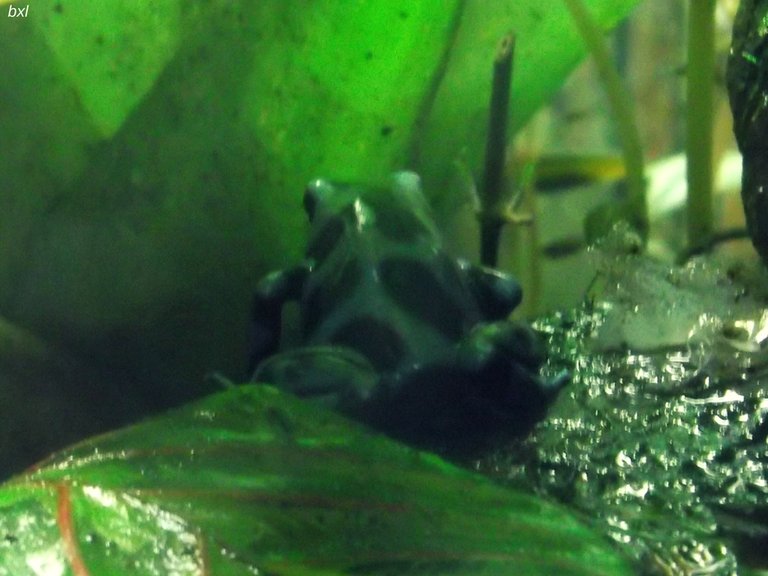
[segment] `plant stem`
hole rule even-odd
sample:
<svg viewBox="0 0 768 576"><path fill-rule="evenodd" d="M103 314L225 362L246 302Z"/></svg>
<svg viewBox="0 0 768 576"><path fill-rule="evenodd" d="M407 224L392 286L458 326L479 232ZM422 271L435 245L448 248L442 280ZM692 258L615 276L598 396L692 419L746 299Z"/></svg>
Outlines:
<svg viewBox="0 0 768 576"><path fill-rule="evenodd" d="M498 48L494 59L492 93L490 103L483 183L480 194L481 206L480 216L481 222L481 264L488 266L497 265L500 236L504 222L503 213L503 176L507 138L507 129L509 113L509 99L511 88L512 68L515 40L511 33L503 38Z"/></svg>
<svg viewBox="0 0 768 576"><path fill-rule="evenodd" d="M629 206L633 217L633 224L644 239L648 235L648 216L645 189L642 146L634 117L631 100L613 63L603 38L603 33L584 5L583 0L564 0L579 31L593 58L605 90L609 105L616 124L625 162Z"/></svg>
<svg viewBox="0 0 768 576"><path fill-rule="evenodd" d="M713 124L714 120L713 89L715 62L715 51L714 32L716 0L691 0L689 4L687 108L687 170L688 190L687 221L689 250L708 245L713 231Z"/></svg>
<svg viewBox="0 0 768 576"><path fill-rule="evenodd" d="M451 55L453 54L460 26L465 9L467 0L458 0L454 9L454 13L446 33L443 50L430 79L427 89L418 106L417 113L412 128L412 133L416 136L410 141L407 157L412 166L420 166L423 141L425 136L427 123L434 106L440 86L445 77Z"/></svg>

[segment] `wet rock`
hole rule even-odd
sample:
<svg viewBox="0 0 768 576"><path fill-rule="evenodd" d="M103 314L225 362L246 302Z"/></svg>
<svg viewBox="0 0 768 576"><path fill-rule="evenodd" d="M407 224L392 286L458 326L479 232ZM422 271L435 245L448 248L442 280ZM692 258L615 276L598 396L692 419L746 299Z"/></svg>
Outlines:
<svg viewBox="0 0 768 576"><path fill-rule="evenodd" d="M735 280L733 269L709 258L696 259L684 267L670 267L637 255L598 254L599 273L593 298L580 308L543 319L535 326L550 337L550 370L571 369L574 379L530 437L477 463L479 468L516 485L522 484L581 510L652 574L742 574L745 567L767 569L768 497L768 313L762 292ZM765 275L755 278L764 285Z"/></svg>
<svg viewBox="0 0 768 576"><path fill-rule="evenodd" d="M734 131L743 159L742 196L748 228L754 245L764 262L768 263L768 52L768 29L765 25L765 19L768 14L768 0L742 0L734 24L732 45L728 62L727 83L731 106L734 117Z"/></svg>

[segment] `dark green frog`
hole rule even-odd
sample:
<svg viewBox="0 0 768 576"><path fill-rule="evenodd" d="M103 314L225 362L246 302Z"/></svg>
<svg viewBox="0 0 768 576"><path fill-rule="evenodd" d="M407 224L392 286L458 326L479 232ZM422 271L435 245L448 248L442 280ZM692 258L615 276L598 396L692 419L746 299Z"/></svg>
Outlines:
<svg viewBox="0 0 768 576"><path fill-rule="evenodd" d="M543 416L548 404L567 378L546 382L537 373L546 356L542 343L527 325L505 319L522 298L521 288L512 276L448 257L415 173L395 173L389 187L373 188L316 180L307 187L303 200L311 225L305 261L294 268L272 273L260 282L255 297L252 340L254 380L271 383L298 395L329 406L403 441L449 454L471 454L497 440L524 433ZM299 301L302 347L278 354L283 304L290 299Z"/></svg>

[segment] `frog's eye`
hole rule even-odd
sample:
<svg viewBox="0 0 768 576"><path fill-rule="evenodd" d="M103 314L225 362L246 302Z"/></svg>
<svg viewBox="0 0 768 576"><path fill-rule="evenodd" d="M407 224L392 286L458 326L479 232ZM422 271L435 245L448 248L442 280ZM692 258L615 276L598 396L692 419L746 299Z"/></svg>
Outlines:
<svg viewBox="0 0 768 576"><path fill-rule="evenodd" d="M309 183L305 189L303 201L305 210L311 222L314 217L318 203L322 201L322 199L333 193L334 187L328 180L318 179Z"/></svg>

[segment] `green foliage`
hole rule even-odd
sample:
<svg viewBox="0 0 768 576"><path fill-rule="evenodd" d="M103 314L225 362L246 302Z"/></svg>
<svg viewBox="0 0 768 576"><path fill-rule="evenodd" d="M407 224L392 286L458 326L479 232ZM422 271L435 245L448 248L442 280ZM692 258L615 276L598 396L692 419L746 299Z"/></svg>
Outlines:
<svg viewBox="0 0 768 576"><path fill-rule="evenodd" d="M223 392L165 416L85 442L54 456L35 469L0 488L0 575L22 576L36 573L98 576L207 574L213 576L241 574L419 574L498 575L509 574L618 575L631 573L623 558L561 508L536 497L498 487L487 480L367 432L359 426L265 386L249 386Z"/></svg>
<svg viewBox="0 0 768 576"><path fill-rule="evenodd" d="M550 96L585 51L560 2L543 5L539 0L433 0L400 4L387 0L349 3L336 0L214 0L203 2L115 0L86 2L36 0L25 19L0 18L0 76L4 95L0 129L5 136L0 154L0 313L29 331L132 379L144 396L166 406L200 394L202 375L216 369L235 375L243 369L249 301L256 280L269 269L300 258L306 228L299 200L305 182L316 176L375 181L393 169L414 168L426 174L427 188L436 196L448 194L447 175L459 155L475 173L481 157L493 51L501 35L513 29L519 37L511 123L517 128ZM591 0L589 8L604 28L616 23L638 0Z"/></svg>

